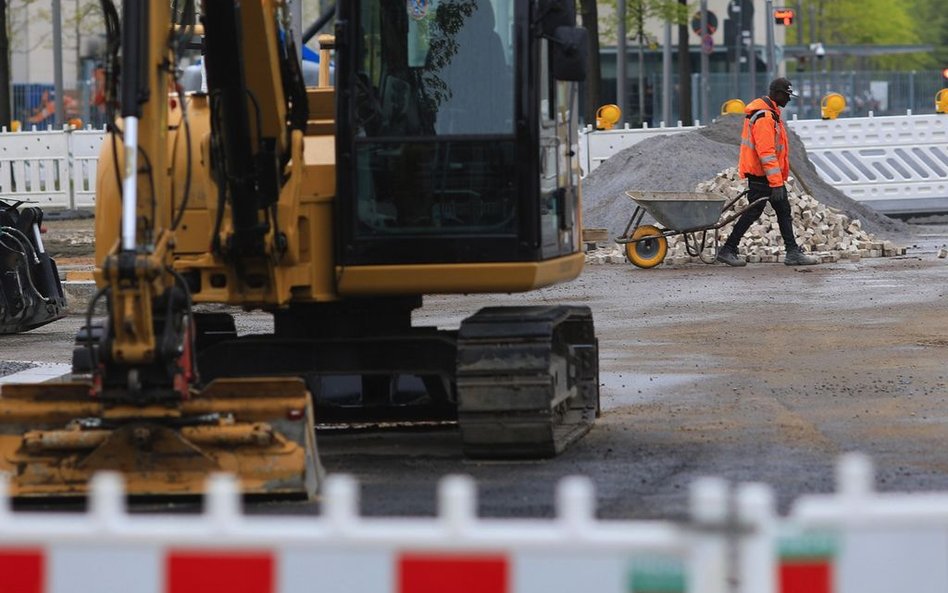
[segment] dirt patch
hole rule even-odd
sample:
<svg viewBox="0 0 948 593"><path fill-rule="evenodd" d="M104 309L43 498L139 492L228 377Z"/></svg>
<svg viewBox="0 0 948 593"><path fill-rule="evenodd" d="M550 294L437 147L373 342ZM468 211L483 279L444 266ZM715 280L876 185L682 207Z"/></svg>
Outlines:
<svg viewBox="0 0 948 593"><path fill-rule="evenodd" d="M37 365L25 362L20 362L0 361L0 376L5 376L35 367Z"/></svg>
<svg viewBox="0 0 948 593"><path fill-rule="evenodd" d="M78 260L69 262L79 264L90 263L95 251L95 234L93 217L83 219L61 220L45 220L43 224L47 231L43 236L44 245L48 253L57 260L57 264L62 265L68 260Z"/></svg>

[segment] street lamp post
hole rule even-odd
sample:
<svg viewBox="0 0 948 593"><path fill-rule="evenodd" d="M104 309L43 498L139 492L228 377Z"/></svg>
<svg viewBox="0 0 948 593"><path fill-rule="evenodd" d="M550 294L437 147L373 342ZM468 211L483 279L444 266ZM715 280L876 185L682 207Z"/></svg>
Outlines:
<svg viewBox="0 0 948 593"><path fill-rule="evenodd" d="M706 41L711 35L708 29L707 6L707 0L701 0L700 7L700 26L702 38L702 50L700 56L700 84L701 92L700 96L701 106L701 121L706 123L710 122L709 111L710 92L709 83L709 56L710 48L706 46Z"/></svg>
<svg viewBox="0 0 948 593"><path fill-rule="evenodd" d="M62 25L61 0L52 0L52 12L54 67L55 116L54 126L58 128L62 126L65 120L64 107L63 85L62 42Z"/></svg>
<svg viewBox="0 0 948 593"><path fill-rule="evenodd" d="M767 76L768 82L776 78L778 70L776 62L774 19L773 18L773 0L766 0L766 24L767 66Z"/></svg>
<svg viewBox="0 0 948 593"><path fill-rule="evenodd" d="M616 104L619 105L622 115L620 124L625 120L626 106L625 104L626 94L626 7L625 0L618 0L616 13L618 22L617 27L616 82Z"/></svg>

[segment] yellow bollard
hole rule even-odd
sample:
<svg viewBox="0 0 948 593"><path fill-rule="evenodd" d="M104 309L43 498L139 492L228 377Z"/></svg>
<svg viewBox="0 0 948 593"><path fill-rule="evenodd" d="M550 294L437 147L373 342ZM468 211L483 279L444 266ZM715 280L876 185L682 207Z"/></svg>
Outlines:
<svg viewBox="0 0 948 593"><path fill-rule="evenodd" d="M944 88L937 93L935 97L935 101L936 113L944 114L948 114L948 88Z"/></svg>
<svg viewBox="0 0 948 593"><path fill-rule="evenodd" d="M740 115L744 115L745 103L739 99L731 99L724 102L721 107L721 115L731 114Z"/></svg>
<svg viewBox="0 0 948 593"><path fill-rule="evenodd" d="M821 100L821 116L823 120L836 119L843 110L845 110L847 104L844 96L838 93L829 93Z"/></svg>
<svg viewBox="0 0 948 593"><path fill-rule="evenodd" d="M616 123L620 120L622 112L618 105L612 104L607 104L600 107L596 113L596 128L602 130L612 129Z"/></svg>

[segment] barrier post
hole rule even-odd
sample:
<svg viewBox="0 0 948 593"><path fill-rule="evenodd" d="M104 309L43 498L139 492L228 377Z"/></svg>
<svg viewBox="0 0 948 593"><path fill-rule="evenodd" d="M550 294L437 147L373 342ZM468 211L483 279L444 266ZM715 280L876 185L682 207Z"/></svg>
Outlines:
<svg viewBox="0 0 948 593"><path fill-rule="evenodd" d="M737 514L739 523L743 528L739 546L738 563L739 593L777 593L777 564L776 560L777 546L776 542L777 528L774 494L770 487L760 483L740 484L737 493Z"/></svg>
<svg viewBox="0 0 948 593"><path fill-rule="evenodd" d="M690 554L686 561L687 574L694 578L688 583L688 593L728 593L729 570L727 533L730 516L728 505L728 485L723 479L706 477L693 482L690 492L690 509L695 542Z"/></svg>

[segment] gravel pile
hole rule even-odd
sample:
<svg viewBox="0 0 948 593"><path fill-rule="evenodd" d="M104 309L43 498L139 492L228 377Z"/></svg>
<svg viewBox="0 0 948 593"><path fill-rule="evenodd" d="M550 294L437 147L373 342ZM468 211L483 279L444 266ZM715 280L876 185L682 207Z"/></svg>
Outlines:
<svg viewBox="0 0 948 593"><path fill-rule="evenodd" d="M35 367L36 365L30 363L20 362L0 361L0 376L4 376L8 375Z"/></svg>
<svg viewBox="0 0 948 593"><path fill-rule="evenodd" d="M607 228L613 238L622 234L636 205L625 194L625 190L656 191L694 191L697 185L737 165L743 116L721 116L708 126L692 132L676 133L650 138L619 152L604 162L582 181L583 228ZM834 208L852 220L860 220L864 230L887 238L912 234L906 223L888 217L846 196L822 180L808 159L801 140L791 129L789 135L791 151L791 175L797 178L804 193L814 196L820 203Z"/></svg>

